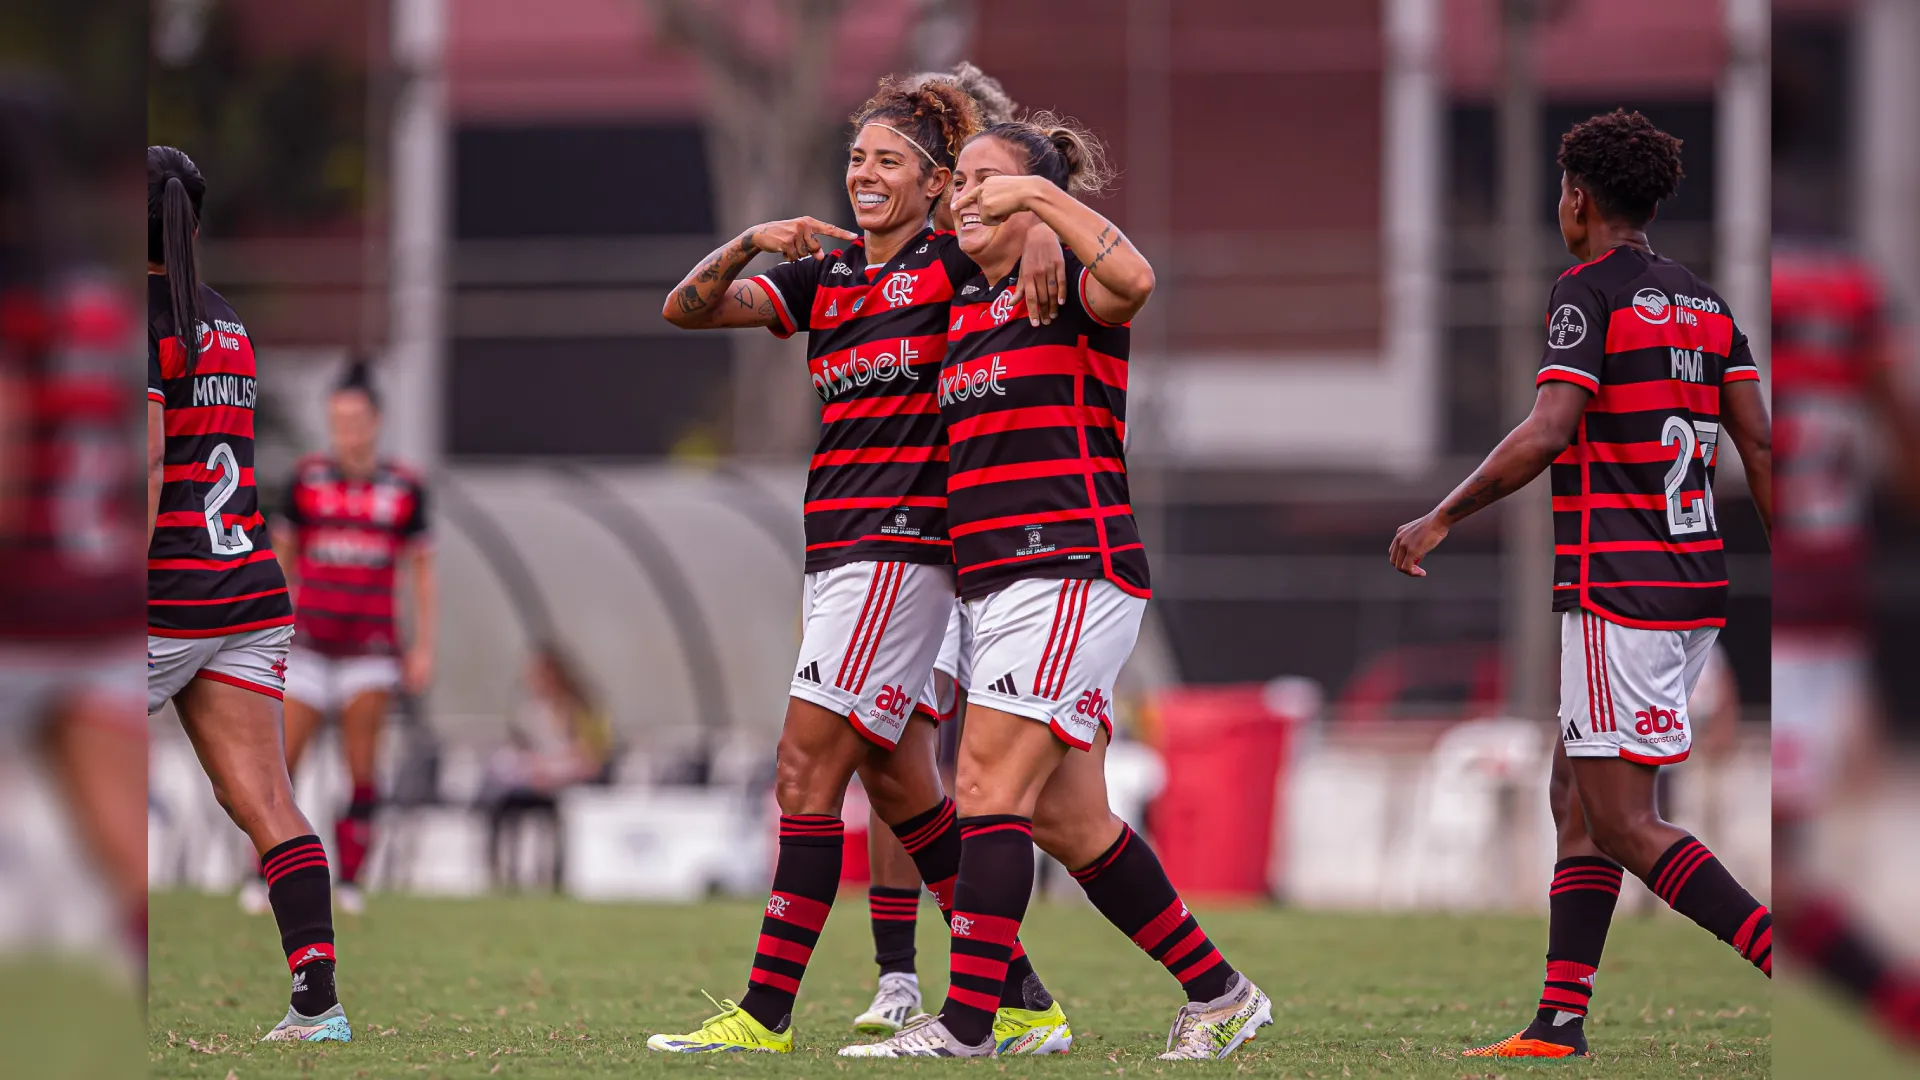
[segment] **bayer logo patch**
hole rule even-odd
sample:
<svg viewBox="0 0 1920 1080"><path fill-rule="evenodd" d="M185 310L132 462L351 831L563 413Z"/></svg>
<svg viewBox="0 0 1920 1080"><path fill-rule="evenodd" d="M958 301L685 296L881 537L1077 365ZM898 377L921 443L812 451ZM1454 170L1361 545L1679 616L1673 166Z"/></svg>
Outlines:
<svg viewBox="0 0 1920 1080"><path fill-rule="evenodd" d="M1581 343L1587 334L1588 328L1584 313L1576 305L1564 304L1557 308L1549 322L1548 331L1548 345L1555 350L1571 348Z"/></svg>
<svg viewBox="0 0 1920 1080"><path fill-rule="evenodd" d="M1648 287L1638 291L1633 298L1632 305L1635 312L1643 321L1652 324L1663 324L1669 321L1672 315L1671 305L1667 296L1659 289Z"/></svg>

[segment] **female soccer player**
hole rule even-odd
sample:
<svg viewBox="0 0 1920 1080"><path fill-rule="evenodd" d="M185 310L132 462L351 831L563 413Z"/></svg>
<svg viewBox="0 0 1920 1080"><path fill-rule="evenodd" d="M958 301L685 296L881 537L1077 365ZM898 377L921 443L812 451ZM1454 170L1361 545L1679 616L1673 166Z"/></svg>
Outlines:
<svg viewBox="0 0 1920 1080"><path fill-rule="evenodd" d="M921 1011L922 999L915 965L917 916L922 885L918 869L905 847L875 812L871 812L868 836L870 873L869 906L876 961L880 968L879 985L871 1005L853 1021L856 1031L885 1035L901 1028L909 1017ZM941 724L938 759L944 780L951 782L959 723L951 723L964 709L968 654L963 607L956 598L936 661L930 688L922 697L921 708ZM906 85L916 88L934 80L958 84L974 102L982 127L1011 120L1018 108L1001 84L972 63L961 61L950 73L931 72L910 76ZM1050 322L1064 293L1064 259L1050 258L1056 272L1030 275L1025 281L1038 301L1032 307L1035 319ZM938 198L932 207L935 230L954 232L950 199Z"/></svg>
<svg viewBox="0 0 1920 1080"><path fill-rule="evenodd" d="M1153 269L1113 224L1069 194L1100 191L1108 176L1097 142L1065 122L1041 113L1023 121L992 126L966 144L957 161L954 208L962 248L981 268L955 301L938 398L950 445L948 526L972 637L972 681L957 770L964 855L954 895L951 988L939 1016L918 1020L882 1043L843 1048L846 1057L983 1056L996 1050L990 1032L999 980L1030 898L1036 843L1072 870L1097 909L1179 979L1190 1001L1177 1012L1164 1059L1226 1057L1271 1019L1267 996L1225 962L1178 897L1149 846L1109 811L1103 772L1114 680L1133 647L1149 593L1147 560L1130 509L1123 445L1130 319L1144 306L1154 286ZM1011 285L1029 235L1045 228L1070 246L1069 289L1058 320L1034 327Z"/></svg>
<svg viewBox="0 0 1920 1080"><path fill-rule="evenodd" d="M1551 294L1534 410L1440 506L1398 530L1388 550L1393 567L1413 577L1427 576L1420 563L1456 523L1551 470L1555 533L1554 610L1562 613L1560 728L1548 793L1558 832L1544 988L1535 1018L1524 1031L1466 1056L1560 1058L1587 1054L1583 1025L1624 869L1640 878L1654 894L1771 976L1771 916L1697 839L1660 818L1655 787L1660 767L1685 760L1692 745L1687 703L1725 619L1728 578L1711 490L1722 429L1737 447L1763 528L1772 528L1771 429L1754 358L1726 303L1688 269L1652 251L1645 229L1681 180L1680 142L1638 113L1619 110L1574 125L1562 139L1559 226L1568 251L1582 263L1562 274Z"/></svg>
<svg viewBox="0 0 1920 1080"><path fill-rule="evenodd" d="M845 183L863 237L808 217L755 226L713 253L670 294L663 315L685 328L766 326L782 337L806 330L812 385L823 402L821 435L807 483L805 628L778 753L776 796L781 807L780 850L747 993L691 1034L652 1036L648 1047L668 1052L791 1051L791 1013L802 976L837 890L843 847L842 799L857 771L875 809L901 839L944 910L958 869L959 837L934 764L934 725L912 719L947 627L955 586L945 519L947 449L932 386L946 349L949 302L974 269L952 236L928 227L933 204L946 190L958 146L977 126L972 101L952 83L932 82L911 90L887 81L856 115ZM1005 1052L1063 1051L1072 1039L1064 1017L1021 957L1010 966L997 997ZM743 284L733 279L762 250L791 260ZM851 240L846 249L822 252L816 232Z"/></svg>
<svg viewBox="0 0 1920 1080"><path fill-rule="evenodd" d="M378 456L380 405L365 364L354 363L327 403L331 449L298 462L274 534L275 547L297 600L297 641L288 658L286 697L287 767L294 772L307 745L329 713L337 713L352 789L346 812L335 823L335 850L340 860L337 898L343 911L357 915L365 910L358 879L372 836L377 797L374 770L379 735L394 690L423 693L431 679L435 622L433 558L427 539L426 489L416 475ZM410 585L410 641L402 643L395 617L397 569L404 560ZM254 911L263 906L257 881L242 896L242 906Z"/></svg>
<svg viewBox="0 0 1920 1080"><path fill-rule="evenodd" d="M257 392L255 357L246 329L223 298L199 280L194 246L207 185L195 164L178 148L150 147L147 154L149 223L148 572L148 712L171 700L222 805L255 845L293 977L288 1015L266 1036L266 1040L350 1041L351 1028L336 995L329 872L322 844L294 802L284 756L281 700L294 618L283 574L275 559L253 481L254 415Z"/></svg>

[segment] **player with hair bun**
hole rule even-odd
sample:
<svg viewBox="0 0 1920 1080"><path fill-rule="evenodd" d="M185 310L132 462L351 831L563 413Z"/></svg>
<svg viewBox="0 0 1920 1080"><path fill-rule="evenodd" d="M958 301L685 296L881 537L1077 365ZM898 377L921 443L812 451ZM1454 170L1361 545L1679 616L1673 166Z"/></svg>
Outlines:
<svg viewBox="0 0 1920 1080"><path fill-rule="evenodd" d="M783 337L805 331L812 386L822 402L820 439L810 464L804 511L806 542L803 637L777 753L776 797L781 809L779 853L746 994L688 1034L654 1034L647 1046L660 1052L789 1052L796 995L839 885L844 837L841 804L856 772L875 811L901 841L944 911L959 867L960 836L935 763L936 718L924 698L951 613L955 584L946 520L947 444L933 389L946 352L950 302L977 269L952 234L930 226L933 204L947 193L957 152L979 126L973 100L950 79L907 85L887 79L854 116L845 185L861 235L808 217L755 225L711 254L670 293L662 315L684 329L763 326ZM1066 1019L1022 956L996 988L1001 1053L1057 1053L1072 1044ZM763 250L789 260L746 282L734 279ZM1058 240L1043 232L1032 245L1034 266L1061 259ZM827 251L814 234L845 238L847 246Z"/></svg>
<svg viewBox="0 0 1920 1080"><path fill-rule="evenodd" d="M1103 772L1114 683L1135 642L1150 590L1146 558L1130 506L1123 448L1130 323L1155 288L1152 267L1112 223L1076 198L1099 193L1112 178L1098 141L1070 121L1040 112L984 129L959 154L953 206L961 249L980 266L955 300L937 398L949 439L948 514L959 586L970 631L971 679L956 782L963 844L954 904L950 984L945 1005L881 1042L842 1048L847 1057L979 1057L997 1052L992 1030L1002 973L1018 954L1018 931L1031 897L1036 844L1070 869L1096 909L1172 974L1187 995L1168 1036L1165 1060L1226 1058L1272 1019L1267 996L1226 961L1179 897L1150 847L1110 810ZM1015 285L1030 235L1051 230L1069 246L1068 289L1058 319L1035 326Z"/></svg>
<svg viewBox="0 0 1920 1080"><path fill-rule="evenodd" d="M1688 703L1726 618L1728 574L1711 490L1722 433L1736 445L1763 528L1772 523L1771 433L1754 357L1723 299L1688 269L1652 251L1645 229L1682 179L1680 142L1637 112L1618 110L1574 125L1561 139L1559 225L1567 249L1580 263L1560 276L1550 300L1533 412L1434 511L1401 527L1389 546L1390 563L1409 576L1425 577L1421 562L1457 522L1550 471L1555 539L1552 608L1561 614L1560 730L1548 793L1558 835L1544 984L1535 1017L1524 1031L1465 1056L1562 1058L1587 1055L1583 1025L1624 872L1632 872L1666 903L1724 941L1771 977L1771 916L1697 839L1661 818L1655 801L1658 771L1689 756L1692 738Z"/></svg>

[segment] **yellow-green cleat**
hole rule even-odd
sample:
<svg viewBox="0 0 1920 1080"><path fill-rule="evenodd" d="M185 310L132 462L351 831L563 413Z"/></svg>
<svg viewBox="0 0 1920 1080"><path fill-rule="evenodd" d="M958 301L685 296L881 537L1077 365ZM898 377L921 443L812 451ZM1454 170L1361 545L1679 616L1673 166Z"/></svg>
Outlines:
<svg viewBox="0 0 1920 1080"><path fill-rule="evenodd" d="M1002 1007L997 1010L992 1030L997 1055L1005 1056L1057 1054L1069 1052L1073 1041L1073 1034L1067 1019L1058 1002L1054 1001L1044 1011Z"/></svg>
<svg viewBox="0 0 1920 1080"><path fill-rule="evenodd" d="M731 999L716 1001L707 995L721 1011L708 1019L695 1031L683 1034L655 1034L647 1040L649 1050L672 1053L730 1053L747 1052L790 1053L794 1047L791 1024L786 1032L774 1032L744 1011Z"/></svg>

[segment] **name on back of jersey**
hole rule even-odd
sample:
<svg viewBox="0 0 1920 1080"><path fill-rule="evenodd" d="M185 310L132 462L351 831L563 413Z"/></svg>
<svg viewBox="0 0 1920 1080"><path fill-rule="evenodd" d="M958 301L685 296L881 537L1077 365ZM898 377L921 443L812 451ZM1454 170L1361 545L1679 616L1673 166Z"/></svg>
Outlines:
<svg viewBox="0 0 1920 1080"><path fill-rule="evenodd" d="M191 405L195 407L210 406L233 406L251 409L255 407L257 396L257 383L255 377L233 374L196 375L193 380Z"/></svg>

